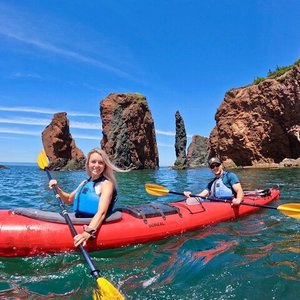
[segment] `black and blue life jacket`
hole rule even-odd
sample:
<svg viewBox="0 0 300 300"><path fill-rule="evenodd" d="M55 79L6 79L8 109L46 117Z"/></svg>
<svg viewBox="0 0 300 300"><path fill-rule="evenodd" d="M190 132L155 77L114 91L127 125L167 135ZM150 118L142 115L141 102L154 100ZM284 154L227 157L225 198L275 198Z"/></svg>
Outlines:
<svg viewBox="0 0 300 300"><path fill-rule="evenodd" d="M73 207L76 217L91 217L95 215L98 210L100 195L97 194L95 190L95 184L103 182L108 178L102 176L93 182L90 177L81 187L79 187L75 195ZM114 205L117 200L117 192L115 188L107 213L108 216L111 213Z"/></svg>

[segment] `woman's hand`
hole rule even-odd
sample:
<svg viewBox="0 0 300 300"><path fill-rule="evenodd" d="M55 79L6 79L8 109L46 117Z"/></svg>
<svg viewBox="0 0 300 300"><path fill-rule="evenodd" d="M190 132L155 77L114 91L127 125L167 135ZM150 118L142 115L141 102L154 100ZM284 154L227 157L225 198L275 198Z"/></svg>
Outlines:
<svg viewBox="0 0 300 300"><path fill-rule="evenodd" d="M84 247L86 244L86 243L91 236L89 233L85 232L84 232L80 234L77 234L74 238L74 243L75 247L79 246L81 243Z"/></svg>
<svg viewBox="0 0 300 300"><path fill-rule="evenodd" d="M52 178L49 182L49 188L51 189L55 186L57 186L57 180L53 179Z"/></svg>

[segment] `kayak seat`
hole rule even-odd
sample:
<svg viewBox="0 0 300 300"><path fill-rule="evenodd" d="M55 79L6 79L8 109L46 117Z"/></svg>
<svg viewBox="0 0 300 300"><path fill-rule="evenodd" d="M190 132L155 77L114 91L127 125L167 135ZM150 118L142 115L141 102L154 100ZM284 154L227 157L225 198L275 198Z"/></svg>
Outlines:
<svg viewBox="0 0 300 300"><path fill-rule="evenodd" d="M62 214L61 214L57 212L43 211L38 209L30 208L17 208L13 210L14 215L15 214L22 215L27 217L36 219L49 222L58 223L66 223L65 219ZM75 213L68 213L69 216L73 224L89 224L92 218L77 218L75 217ZM116 211L111 214L105 219L105 223L108 223L118 221L122 219L122 214L120 211Z"/></svg>
<svg viewBox="0 0 300 300"><path fill-rule="evenodd" d="M146 224L147 222L147 218L149 218L161 216L164 220L166 219L166 215L177 214L181 217L182 216L180 210L176 207L168 204L162 203L150 203L146 204L131 206L127 206L120 208L116 209L121 212L125 212L135 217L143 219Z"/></svg>

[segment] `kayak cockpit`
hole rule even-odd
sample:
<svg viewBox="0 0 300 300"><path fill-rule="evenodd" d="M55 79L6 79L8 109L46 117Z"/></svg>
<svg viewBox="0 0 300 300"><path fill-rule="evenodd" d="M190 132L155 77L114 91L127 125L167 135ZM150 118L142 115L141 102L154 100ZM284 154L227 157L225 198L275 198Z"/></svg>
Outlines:
<svg viewBox="0 0 300 300"><path fill-rule="evenodd" d="M25 216L30 218L37 219L43 221L57 223L66 223L65 219L61 213L41 210L32 208L17 208L12 211L15 214ZM68 213L69 216L73 224L89 224L92 218L79 218L75 217L75 213ZM105 223L109 223L119 221L122 219L122 214L120 211L116 211L111 214L105 219Z"/></svg>

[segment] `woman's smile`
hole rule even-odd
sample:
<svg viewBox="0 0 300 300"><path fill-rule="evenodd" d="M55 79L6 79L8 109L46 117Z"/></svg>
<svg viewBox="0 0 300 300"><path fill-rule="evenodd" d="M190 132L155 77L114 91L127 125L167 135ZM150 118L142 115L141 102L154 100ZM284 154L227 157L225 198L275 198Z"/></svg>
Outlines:
<svg viewBox="0 0 300 300"><path fill-rule="evenodd" d="M92 175L93 179L95 179L99 178L99 177L103 172L105 168L105 165L103 160L101 156L97 153L92 153L94 154L91 154L89 162L89 168L91 173L91 177Z"/></svg>

